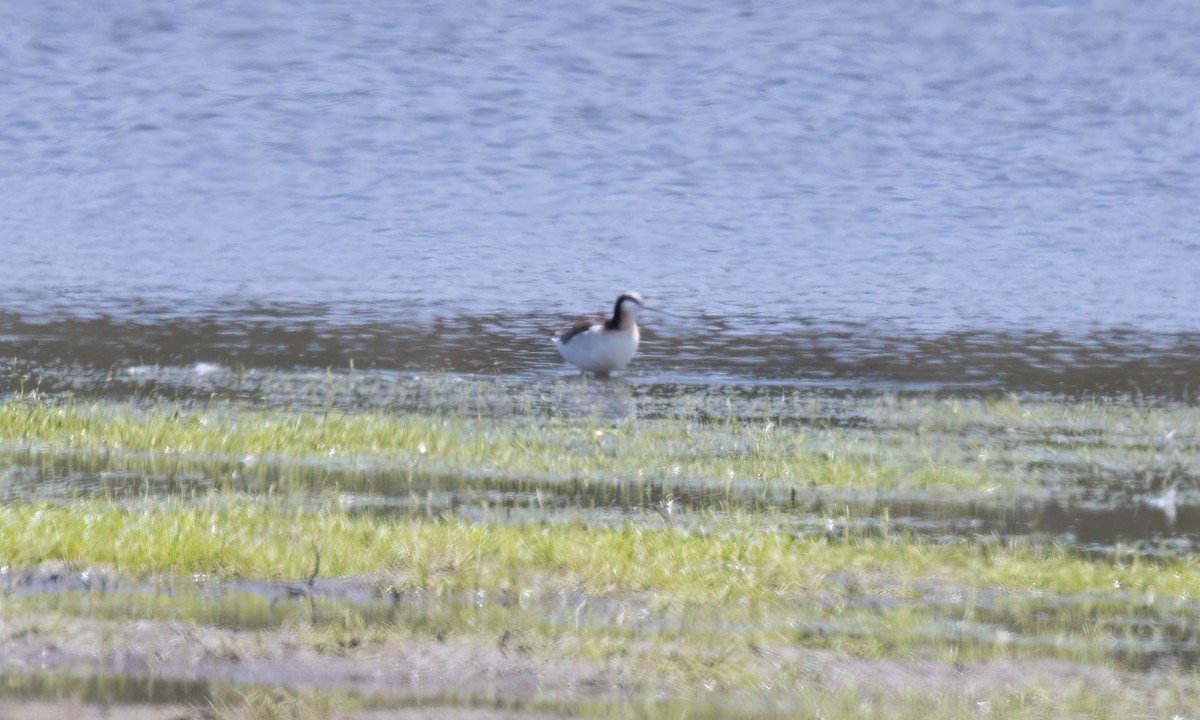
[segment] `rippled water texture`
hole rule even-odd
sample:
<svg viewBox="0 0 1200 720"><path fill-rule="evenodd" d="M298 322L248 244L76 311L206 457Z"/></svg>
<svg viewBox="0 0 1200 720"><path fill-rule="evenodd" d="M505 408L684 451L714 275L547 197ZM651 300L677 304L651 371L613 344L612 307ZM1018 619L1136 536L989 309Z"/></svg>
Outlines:
<svg viewBox="0 0 1200 720"><path fill-rule="evenodd" d="M1200 262L1196 119L1200 18L1188 3L913 3L878 0L866 3L672 3L667 5L547 3L528 8L478 2L414 3L8 3L0 11L0 230L0 306L23 321L112 316L118 323L207 318L236 332L265 308L283 308L282 331L297 317L329 327L359 323L432 332L445 323L494 320L532 338L567 317L603 309L627 286L711 331L768 344L808 328L849 328L849 355L891 337L954 338L956 333L1058 334L1085 350L1105 353L1095 333L1138 332L1131 353L1147 347L1194 349ZM704 371L713 347L681 321L663 324L663 354ZM747 355L734 375L771 375L772 352ZM463 342L457 351L486 362L487 351Z"/></svg>
<svg viewBox="0 0 1200 720"><path fill-rule="evenodd" d="M683 538L727 519L751 532L881 548L876 539L929 548L1063 548L1063 567L1107 570L1194 557L1199 548L1200 238L1200 13L1188 2L907 2L488 2L46 0L0 3L0 382L16 430L0 451L0 504L187 503L202 497L284 498L298 513L330 507L390 524L459 517L489 527L623 527ZM708 605L567 590L546 597L381 593L371 578L334 579L315 548L310 578L147 581L52 563L0 571L0 589L14 618L0 695L156 700L219 708L211 681L375 691L485 703L532 696L516 669L575 664L568 636L680 648L681 716L822 713L821 705L791 704L789 688L867 707L840 675L893 675L903 681L879 697L970 698L969 713L992 712L971 661L1046 658L1058 664L1013 664L1020 676L1058 678L1066 661L1089 670L1060 686L1164 707L1169 672L1189 679L1200 664L1193 597L1116 580L1111 592L986 587L902 576L885 592L831 575L797 601ZM550 451L548 466L486 463L392 440L368 453L275 454L258 446L214 456L150 441L142 452L54 434L55 415L36 428L28 418L50 406L122 425L147 417L175 433L180 411L302 419L461 420L473 442L500 431ZM623 379L577 379L549 345L550 333L582 315L605 311L626 287L649 298L642 349ZM613 712L664 699L651 672L643 685L625 650L606 651L600 671L544 681L567 704L619 692ZM716 648L756 692L782 690L779 713L711 684L708 655L688 655L691 642ZM409 647L460 647L442 685L426 686ZM354 644L305 653L294 632L342 623ZM369 629L398 633L393 652L366 647L370 665L341 662ZM227 641L249 627L294 633L240 656ZM119 622L106 656L72 618ZM646 454L635 473L599 451L626 447ZM554 633L554 642L530 653L519 628ZM1107 667L1147 674L1094 682ZM595 467L571 470L578 455L595 451Z"/></svg>

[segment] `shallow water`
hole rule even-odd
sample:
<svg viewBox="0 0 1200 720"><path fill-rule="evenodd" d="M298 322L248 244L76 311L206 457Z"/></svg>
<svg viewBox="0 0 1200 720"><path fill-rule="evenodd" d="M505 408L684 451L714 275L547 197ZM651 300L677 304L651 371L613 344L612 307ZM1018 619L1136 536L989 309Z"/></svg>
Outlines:
<svg viewBox="0 0 1200 720"><path fill-rule="evenodd" d="M362 387L359 402L372 403L369 392L388 393L389 373L408 375L433 372L472 373L523 383L577 374L557 354L548 338L567 317L523 315L463 317L426 326L318 319L279 310L268 317L241 315L143 321L110 317L32 321L0 312L0 343L7 358L0 362L0 390L126 394L160 389L203 390L209 386L261 396L263 379L278 378L277 370L314 371L364 369L385 380L376 388ZM1200 391L1200 333L1163 336L1124 330L1073 336L1050 332L971 331L931 336L897 333L876 327L844 325L791 330L776 326L747 332L726 319L706 321L704 334L696 334L679 320L665 319L647 322L639 354L624 375L629 382L641 386L725 386L861 392L930 392L975 395L1027 392L1128 397L1153 396L1194 401Z"/></svg>
<svg viewBox="0 0 1200 720"><path fill-rule="evenodd" d="M0 8L8 39L0 51L0 232L6 256L0 274L5 354L22 357L64 344L56 359L106 368L115 362L293 364L528 373L559 367L543 338L563 321L607 308L618 290L633 286L683 320L654 319L636 371L680 381L756 381L1118 391L1197 387L1200 244L1196 243L1199 136L1194 131L1198 20L1185 4L1028 2L1004 8L901 2L710 5L685 1L649 8L550 3L531 13L465 0L412 6L262 2L234 11L208 2L76 6L51 1Z"/></svg>
<svg viewBox="0 0 1200 720"><path fill-rule="evenodd" d="M218 410L227 402L292 411L415 413L471 419L480 433L495 427L523 428L546 422L577 422L637 428L665 422L675 433L730 422L785 431L786 440L773 440L763 452L800 450L859 459L901 469L897 486L828 488L803 477L691 477L669 468L645 467L647 475L598 476L551 469L526 473L451 465L396 463L385 454L373 464L369 457L208 457L191 453L99 453L21 445L0 449L0 501L105 497L139 502L147 498L199 497L218 489L256 494L291 492L317 508L334 496L340 506L380 516L458 517L505 523L579 522L618 525L631 521L662 527L664 507L678 513L666 522L703 525L716 516L743 511L780 514L773 520L792 533L836 536L897 531L944 539L987 537L1061 542L1087 553L1176 553L1200 550L1200 472L1195 408L1186 404L1026 396L985 400L919 393L903 395L793 387L692 385L569 377L541 379L368 371L231 371L226 368L168 368L144 366L115 373L69 392L75 398L135 399L148 407L177 400ZM987 473L987 488L916 480L932 464ZM711 447L694 438L686 451L714 456L750 451L718 431ZM557 452L574 454L568 443Z"/></svg>
<svg viewBox="0 0 1200 720"><path fill-rule="evenodd" d="M273 456L213 457L195 453L62 450L25 443L0 448L0 503L104 499L140 507L221 493L265 496L312 511L332 505L385 520L460 518L540 529L559 523L704 533L720 522L842 543L881 536L904 542L1064 545L1074 553L1118 563L1144 563L1200 551L1200 504L1196 495L1200 422L1194 406L1178 402L1024 396L983 400L933 393L896 394L762 385L669 384L646 381L403 373L392 371L233 370L223 367L122 367L64 394L75 400L128 399L151 412L178 403L212 410L213 423L243 405L284 411L432 413L471 419L478 429L559 423L636 428L662 422L698 437L702 428L742 424L764 434L771 425L789 433L787 443L830 454L880 457L918 472L932 463L985 467L997 486L971 489L913 482L904 471L896 488L827 487L797 478L693 477L661 469L648 475L489 472L476 468L415 468L408 463L344 455L298 458ZM523 658L521 627L561 635L614 632L663 643L707 637L753 647L764 637L809 652L907 641L929 655L989 659L1047 657L1147 675L1191 673L1200 665L1194 598L1159 598L1117 588L1099 595L947 586L919 579L902 594L876 597L834 573L814 593L752 607L713 608L642 598L636 593L596 597L571 591L426 594L393 590L388 578L296 578L284 581L125 577L111 570L63 566L0 570L0 589L8 607L152 632L163 621L214 633L279 632L346 628L347 643L369 632L408 632L425 642L455 641L458 631ZM335 675L288 669L287 661L213 657L187 671L209 681L157 686L124 681L173 669L141 666L135 653L117 668L57 648L43 667L12 674L0 695L207 703L229 688L211 680L385 694L391 703L421 702L431 686L414 679L380 688L371 672L349 669ZM458 682L452 674L432 699L450 704L509 701L581 712L580 700L490 679ZM634 702L665 703L721 716L724 702L741 708L741 699L613 692L596 701L595 714L610 715ZM765 703L763 717L789 716L786 693ZM712 447L713 452L740 452L737 439Z"/></svg>

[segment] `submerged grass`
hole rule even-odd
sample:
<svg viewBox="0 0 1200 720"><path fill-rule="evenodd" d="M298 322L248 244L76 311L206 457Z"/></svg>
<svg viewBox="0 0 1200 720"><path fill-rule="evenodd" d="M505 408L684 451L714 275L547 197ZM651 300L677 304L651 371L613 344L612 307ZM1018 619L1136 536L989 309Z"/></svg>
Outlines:
<svg viewBox="0 0 1200 720"><path fill-rule="evenodd" d="M369 575L393 584L397 590L448 593L480 590L511 593L580 591L597 596L649 592L678 603L787 602L851 582L856 592L882 596L909 596L919 584L934 583L1032 593L1111 594L1115 589L1139 595L1186 599L1200 596L1196 559L1189 556L1119 562L1082 557L1056 545L967 540L939 543L903 535L835 541L781 531L766 518L714 520L706 531L686 531L629 524L614 528L573 523L535 528L460 520L384 520L348 513L332 506L317 512L287 508L286 503L221 493L202 503L152 502L133 507L98 500L67 504L38 503L0 507L0 542L4 563L18 568L56 560L108 566L127 573L299 580L313 572L315 550L320 550L320 572L330 575Z"/></svg>
<svg viewBox="0 0 1200 720"><path fill-rule="evenodd" d="M500 423L489 419L389 414L262 410L226 404L204 406L158 405L13 402L0 408L0 442L50 450L65 449L126 453L158 453L232 459L283 459L390 467L412 471L596 479L682 480L720 485L750 481L781 488L800 487L994 489L1002 481L983 466L946 463L919 448L886 446L874 438L763 421L751 423L733 419L713 423L660 418L633 422L600 423L594 420L528 419Z"/></svg>
<svg viewBox="0 0 1200 720"><path fill-rule="evenodd" d="M1054 542L961 534L951 540L888 530L887 509L872 532L855 531L847 515L842 532L803 532L772 503L742 504L736 492L720 510L642 513L601 521L587 515L509 523L493 508L465 517L374 517L347 507L320 480L295 488L264 484L256 495L216 481L192 483L190 494L46 495L0 503L0 564L18 569L52 563L111 568L125 574L213 580L273 580L301 585L312 575L369 577L385 596L433 603L382 625L354 616L298 632L310 646L341 653L361 642L413 637L497 646L506 652L583 659L633 678L660 678L713 693L785 689L794 705L761 714L851 716L867 712L898 717L1018 716L1033 707L1046 716L1105 708L1086 687L1060 696L1050 680L1010 692L994 684L970 697L942 689L898 704L874 684L813 683L813 668L794 658L825 652L834 664L912 662L947 664L1047 659L1109 669L1120 652L1173 652L1200 646L1192 625L1200 590L1197 559L1187 554L1091 556ZM0 445L40 458L117 458L96 466L174 478L181 467L207 481L256 464L386 473L391 476L577 479L585 483L673 483L702 488L831 489L825 512L837 515L839 496L894 492L996 498L1069 492L1073 472L1100 468L1123 479L1135 467L1141 490L1194 475L1200 413L1195 408L993 400L879 398L834 412L810 403L785 418L778 403L758 412L715 412L702 404L634 420L530 413L496 417L264 409L229 403L92 403L24 398L0 407ZM644 714L704 716L703 707L730 708L702 698ZM1109 706L1137 710L1146 695L1118 678L1110 697L1143 699ZM1200 695L1195 682L1155 686L1189 699ZM141 599L146 615L173 612L159 600ZM92 473L88 462L66 463L69 473ZM21 602L7 602L3 613L29 612ZM1188 707L1170 698L1152 707Z"/></svg>
<svg viewBox="0 0 1200 720"><path fill-rule="evenodd" d="M989 541L939 543L901 535L834 540L785 533L763 516L711 521L704 532L628 525L609 529L573 523L536 528L455 520L378 520L347 513L334 506L315 513L291 508L283 501L218 493L203 502L146 503L135 507L99 500L0 507L0 563L18 567L65 561L77 567L111 566L125 572L208 579L265 578L304 583L314 570L314 547L321 550L320 576L364 575L376 579L384 597L421 598L392 612L383 624L353 610L323 613L320 625L293 611L286 614L292 641L334 655L413 640L495 648L548 663L569 659L611 669L626 678L654 679L676 688L708 688L705 704L728 710L720 693L772 691L776 698L833 708L856 697L871 707L882 701L871 678L856 678L866 694L813 692L813 672L870 672L877 665L906 678L912 662L945 665L1050 660L1096 667L1112 666L1114 646L1135 641L1196 643L1190 628L1200 584L1194 558L1110 561L1081 557L1057 546ZM1082 690L1067 704L1051 685L1010 695L985 682L973 697L1001 708L1061 708L1087 702ZM95 617L106 599L85 597L49 603L35 597L7 601L3 613L80 611ZM132 615L178 620L181 606L135 593L143 607ZM944 678L936 689L941 708L965 702ZM1152 635L1144 639L1128 624L1133 617ZM130 601L115 593L108 601L124 605Z"/></svg>
<svg viewBox="0 0 1200 720"><path fill-rule="evenodd" d="M208 404L52 401L25 397L0 406L0 444L26 448L255 462L314 463L333 467L386 469L390 472L593 481L680 483L716 489L760 487L768 491L820 488L872 491L956 494L966 491L1043 497L1072 492L1072 477L1138 475L1148 493L1181 478L1200 476L1200 409L1188 406L1145 407L1108 401L1078 402L1020 399L917 399L882 396L847 406L824 407L809 401L751 402L718 415L711 404L685 398L677 402L676 414L656 413L651 417L607 419L591 414L553 416L532 411L502 418L464 415L262 409L222 401Z"/></svg>

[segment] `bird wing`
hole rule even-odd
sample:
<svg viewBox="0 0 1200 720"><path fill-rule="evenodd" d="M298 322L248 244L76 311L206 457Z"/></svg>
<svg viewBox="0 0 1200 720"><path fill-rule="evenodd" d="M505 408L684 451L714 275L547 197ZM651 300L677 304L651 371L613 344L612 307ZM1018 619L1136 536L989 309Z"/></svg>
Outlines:
<svg viewBox="0 0 1200 720"><path fill-rule="evenodd" d="M587 331L595 325L604 321L602 317L590 320L586 319L578 322L569 329L557 334L556 339L561 343L567 343L574 337L579 334Z"/></svg>

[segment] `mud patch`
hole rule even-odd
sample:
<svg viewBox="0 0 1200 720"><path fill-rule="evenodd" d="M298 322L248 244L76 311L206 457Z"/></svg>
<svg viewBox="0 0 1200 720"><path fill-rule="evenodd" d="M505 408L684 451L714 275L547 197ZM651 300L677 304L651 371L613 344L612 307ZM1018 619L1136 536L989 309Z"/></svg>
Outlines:
<svg viewBox="0 0 1200 720"><path fill-rule="evenodd" d="M0 720L61 720L66 717L75 720L210 720L217 716L214 712L182 705L116 704L88 704L70 700L55 701L41 700L10 701L0 700ZM561 716L520 711L443 707L420 707L380 710L337 710L328 715L329 720L553 720ZM219 716L231 720L240 720L251 717L246 711L234 710Z"/></svg>
<svg viewBox="0 0 1200 720"><path fill-rule="evenodd" d="M319 715L350 720L403 717L492 720L520 717L557 717L553 708L620 708L663 699L688 697L711 710L731 710L746 698L738 693L713 693L684 681L626 675L622 662L590 663L574 658L570 644L532 649L515 640L491 645L399 639L367 644L314 648L292 631L241 631L165 621L111 622L26 616L0 620L0 663L6 670L7 698L0 701L0 719L133 717L147 720L240 717L241 709L214 707L212 687L283 687L291 691L336 691L371 700L371 707L409 708L405 710L335 710ZM866 659L793 645L754 648L744 672L761 679L758 703L769 701L776 714L802 702L803 693L862 698L902 697L914 693L956 701L1041 693L1053 686L1150 702L1156 693L1175 692L1182 681L1167 673L1158 677L1053 659L992 660L970 663ZM82 683L102 688L105 680L124 686L139 680L173 686L178 692L162 705L133 704L128 697L93 695L81 700L74 689ZM23 699L22 685L49 687L54 677L65 679L57 700ZM642 643L633 643L628 653L636 657Z"/></svg>
<svg viewBox="0 0 1200 720"><path fill-rule="evenodd" d="M516 643L498 642L495 646L405 639L371 644L351 642L314 648L288 629L271 632L233 630L178 622L142 620L124 623L75 618L69 619L23 616L0 620L0 662L12 683L16 675L34 676L89 677L120 679L146 678L186 684L185 697L175 699L200 707L208 703L207 686L218 683L352 691L356 695L378 697L400 703L431 703L451 698L466 705L478 702L528 705L558 699L567 687L573 700L601 699L630 684L619 672L561 656L542 656ZM651 683L639 683L635 690L655 690Z"/></svg>

